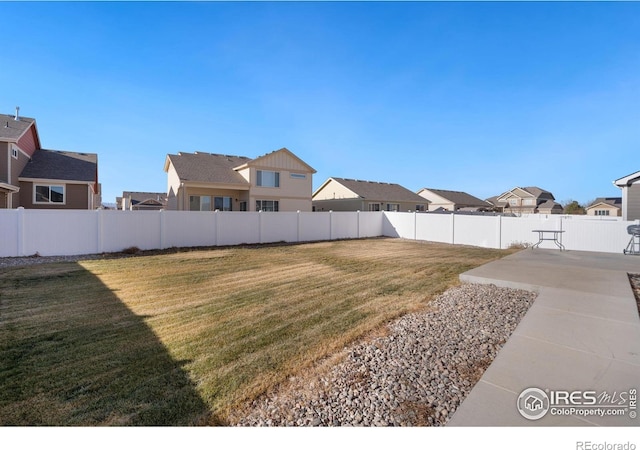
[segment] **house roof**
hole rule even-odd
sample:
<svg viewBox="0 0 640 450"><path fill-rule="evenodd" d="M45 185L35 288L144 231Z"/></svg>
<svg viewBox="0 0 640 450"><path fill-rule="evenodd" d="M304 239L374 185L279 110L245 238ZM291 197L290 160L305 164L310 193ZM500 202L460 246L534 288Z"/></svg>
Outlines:
<svg viewBox="0 0 640 450"><path fill-rule="evenodd" d="M423 190L427 190L432 192L441 197L457 205L474 206L482 206L486 207L491 206L485 201L475 197L465 192L427 188L423 188Z"/></svg>
<svg viewBox="0 0 640 450"><path fill-rule="evenodd" d="M600 197L598 198L597 198L588 206L585 208L592 208L596 206L601 204L605 204L619 208L623 207L622 206L622 198L620 197Z"/></svg>
<svg viewBox="0 0 640 450"><path fill-rule="evenodd" d="M41 149L35 152L31 160L24 168L19 178L21 179L26 178L60 180L91 182L97 182L97 154L89 153L79 153L63 151L58 151Z"/></svg>
<svg viewBox="0 0 640 450"><path fill-rule="evenodd" d="M172 154L167 155L167 163L165 163L165 171L168 171L168 164L169 160L175 169L177 174L182 181L205 182L211 183L226 184L249 185L245 178L235 171L234 168L245 164L252 160L249 157L206 153L201 152L189 153L181 152L176 155Z"/></svg>
<svg viewBox="0 0 640 450"><path fill-rule="evenodd" d="M0 141L18 142L17 141L35 121L35 119L26 117L19 117L19 120L15 120L15 115L10 115L0 114Z"/></svg>
<svg viewBox="0 0 640 450"><path fill-rule="evenodd" d="M616 186L620 187L629 186L634 183L640 181L640 171L636 172L616 180L613 182Z"/></svg>
<svg viewBox="0 0 640 450"><path fill-rule="evenodd" d="M405 202L428 203L426 199L398 184L350 179L332 177L327 182L332 179L355 193L362 198L369 200L379 200Z"/></svg>
<svg viewBox="0 0 640 450"><path fill-rule="evenodd" d="M124 191L122 197L124 198L128 198L135 204L151 201L166 204L167 200L167 193L149 192L140 192Z"/></svg>
<svg viewBox="0 0 640 450"><path fill-rule="evenodd" d="M536 206L539 209L555 209L559 208L562 209L562 206L558 203L552 200L548 200Z"/></svg>
<svg viewBox="0 0 640 450"><path fill-rule="evenodd" d="M269 161L270 157L279 154L286 154L290 158L296 161L300 167L305 169L312 173L316 173L316 170L314 169L305 162L298 157L289 150L285 147L265 154L248 161L240 166L234 168L238 170L248 166L258 166L264 162Z"/></svg>
<svg viewBox="0 0 640 450"><path fill-rule="evenodd" d="M526 194L530 195L539 200L555 200L554 195L550 192L535 186L528 187L516 187L497 196L486 200L496 205L503 202L497 199L508 197L509 194L512 194L518 197L523 198L523 194L517 195L517 190L522 191Z"/></svg>

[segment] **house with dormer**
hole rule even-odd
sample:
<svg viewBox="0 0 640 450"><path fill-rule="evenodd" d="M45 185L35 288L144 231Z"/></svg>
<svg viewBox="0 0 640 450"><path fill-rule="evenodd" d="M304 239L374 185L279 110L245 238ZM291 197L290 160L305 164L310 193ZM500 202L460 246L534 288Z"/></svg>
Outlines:
<svg viewBox="0 0 640 450"><path fill-rule="evenodd" d="M556 202L552 193L538 187L516 187L497 196L489 198L486 201L492 204L494 209L499 212L510 213L517 215L526 214L561 214L563 210L562 206Z"/></svg>
<svg viewBox="0 0 640 450"><path fill-rule="evenodd" d="M164 167L168 179L167 198L167 209L172 210L201 211L262 211L268 212L289 211L311 212L312 208L312 176L317 171L286 148L280 149L253 159L249 157L199 152L191 153L182 152L167 155Z"/></svg>
<svg viewBox="0 0 640 450"><path fill-rule="evenodd" d="M0 114L0 208L65 209L93 209L100 206L100 186L98 182L98 168L97 155L92 153L82 153L42 149L35 119L21 116L17 107L15 115Z"/></svg>

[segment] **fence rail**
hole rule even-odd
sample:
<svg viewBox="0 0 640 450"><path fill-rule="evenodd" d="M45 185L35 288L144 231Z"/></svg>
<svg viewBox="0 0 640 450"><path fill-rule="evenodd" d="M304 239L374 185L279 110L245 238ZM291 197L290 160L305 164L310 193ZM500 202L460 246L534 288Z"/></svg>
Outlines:
<svg viewBox="0 0 640 450"><path fill-rule="evenodd" d="M384 236L504 249L515 244L532 244L538 241L533 229L549 229L562 230L561 241L567 250L580 250L619 253L626 247L631 237L627 234L627 226L636 222L594 220L581 220L565 216L512 217L388 212L280 212L276 213L242 212L121 211L103 210L89 211L27 210L20 208L0 211L0 257L27 256L37 254L44 256L90 254L121 251L134 246L144 250L178 247L214 246L282 242L303 242ZM555 248L552 242L544 241L540 248Z"/></svg>

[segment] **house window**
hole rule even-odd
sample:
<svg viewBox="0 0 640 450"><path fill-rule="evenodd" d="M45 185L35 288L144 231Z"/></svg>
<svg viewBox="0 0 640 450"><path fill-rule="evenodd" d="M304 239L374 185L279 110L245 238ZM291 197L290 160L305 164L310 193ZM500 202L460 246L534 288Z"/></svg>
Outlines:
<svg viewBox="0 0 640 450"><path fill-rule="evenodd" d="M395 203L389 203L388 202L386 211L393 211L398 212L400 209L400 205Z"/></svg>
<svg viewBox="0 0 640 450"><path fill-rule="evenodd" d="M415 210L417 211L424 212L425 210L425 206L423 205L416 205L416 206Z"/></svg>
<svg viewBox="0 0 640 450"><path fill-rule="evenodd" d="M240 211L247 211L247 202L245 201L241 201L239 205Z"/></svg>
<svg viewBox="0 0 640 450"><path fill-rule="evenodd" d="M518 206L518 199L514 198L510 199L509 198L509 202L510 206Z"/></svg>
<svg viewBox="0 0 640 450"><path fill-rule="evenodd" d="M211 211L211 196L189 196L189 211Z"/></svg>
<svg viewBox="0 0 640 450"><path fill-rule="evenodd" d="M368 206L369 211L380 211L380 204L378 203L370 203Z"/></svg>
<svg viewBox="0 0 640 450"><path fill-rule="evenodd" d="M34 185L34 203L44 204L65 204L65 185Z"/></svg>
<svg viewBox="0 0 640 450"><path fill-rule="evenodd" d="M534 199L525 199L523 202L524 206L525 205L531 206L534 205Z"/></svg>
<svg viewBox="0 0 640 450"><path fill-rule="evenodd" d="M232 198L230 197L214 197L214 210L225 211L232 211Z"/></svg>
<svg viewBox="0 0 640 450"><path fill-rule="evenodd" d="M278 212L279 210L279 201L275 200L257 200L256 203L256 211L273 212Z"/></svg>
<svg viewBox="0 0 640 450"><path fill-rule="evenodd" d="M290 178L297 179L306 179L306 174L294 173L290 173Z"/></svg>
<svg viewBox="0 0 640 450"><path fill-rule="evenodd" d="M278 188L280 179L280 172L269 171L257 170L257 176L256 185L262 187L273 187Z"/></svg>
<svg viewBox="0 0 640 450"><path fill-rule="evenodd" d="M609 216L610 211L608 210L596 210L595 213L596 216Z"/></svg>
<svg viewBox="0 0 640 450"><path fill-rule="evenodd" d="M14 159L18 159L18 148L16 146L12 146L11 148L12 156Z"/></svg>

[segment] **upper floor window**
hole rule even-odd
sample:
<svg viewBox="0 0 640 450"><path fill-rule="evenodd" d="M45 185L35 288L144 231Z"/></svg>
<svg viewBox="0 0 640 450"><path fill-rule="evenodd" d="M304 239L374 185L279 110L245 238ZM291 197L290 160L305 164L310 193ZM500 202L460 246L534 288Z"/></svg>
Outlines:
<svg viewBox="0 0 640 450"><path fill-rule="evenodd" d="M534 204L534 199L524 199L523 202L524 205L534 205L535 203Z"/></svg>
<svg viewBox="0 0 640 450"><path fill-rule="evenodd" d="M510 199L509 200L509 204L512 206L518 206L518 199L516 198L512 198Z"/></svg>
<svg viewBox="0 0 640 450"><path fill-rule="evenodd" d="M35 184L34 187L34 203L41 203L65 204L65 185L39 185Z"/></svg>
<svg viewBox="0 0 640 450"><path fill-rule="evenodd" d="M296 173L290 173L290 177L296 179L306 179L306 174Z"/></svg>
<svg viewBox="0 0 640 450"><path fill-rule="evenodd" d="M280 173L278 172L271 171L257 170L257 175L256 186L265 187L279 187L280 181Z"/></svg>
<svg viewBox="0 0 640 450"><path fill-rule="evenodd" d="M11 150L12 156L14 159L18 159L18 149L17 147L12 145Z"/></svg>

